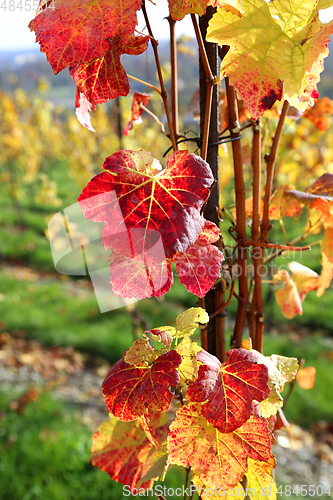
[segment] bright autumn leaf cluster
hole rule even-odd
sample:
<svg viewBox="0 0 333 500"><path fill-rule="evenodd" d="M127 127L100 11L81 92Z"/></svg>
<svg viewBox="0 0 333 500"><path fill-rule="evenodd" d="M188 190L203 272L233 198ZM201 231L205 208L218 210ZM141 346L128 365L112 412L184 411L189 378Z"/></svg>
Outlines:
<svg viewBox="0 0 333 500"><path fill-rule="evenodd" d="M323 3L313 0L303 3L292 0L288 2L281 0L266 2L262 0L242 0L243 13L229 11L220 7L210 22L207 35L207 41L230 46L230 50L223 60L221 67L221 77L228 76L230 82L237 90L238 98L243 99L255 119L273 105L276 100L286 99L293 106L303 112L309 104L313 105L318 93L316 86L320 79L320 74L323 70L323 59L329 55L327 44L333 31L333 22L321 24L318 13Z"/></svg>
<svg viewBox="0 0 333 500"><path fill-rule="evenodd" d="M199 157L184 151L175 152L167 157L167 168L161 171L161 165L146 151L119 151L106 159L103 166L105 171L92 179L79 197L79 202L85 217L92 221L105 223L103 231L103 246L112 252L110 258L110 276L114 293L122 297L143 299L154 295L160 297L169 291L173 282L172 263L174 263L181 283L190 291L202 298L220 276L220 268L223 256L219 249L211 244L219 240L219 230L215 224L202 218L200 211L209 194L209 190L213 182L213 176L207 163Z"/></svg>
<svg viewBox="0 0 333 500"><path fill-rule="evenodd" d="M237 485L245 474L251 482L260 481L266 485L273 484L270 473L275 464L271 451L272 435L267 421L259 412L259 405L269 400L272 390L282 391L285 383L293 379L296 373L297 361L279 356L268 358L251 349L251 345L244 343L244 348L229 350L224 364L201 348L190 339L196 328L210 319L202 308L192 308L178 316L175 327L165 326L147 331L125 353L121 360L116 363L105 378L102 387L106 402L110 412L110 420L104 423L93 437L92 463L108 473L113 479L129 486L133 492L150 489L159 477L164 479L166 467L176 465L191 468L194 483L197 487L229 490ZM162 344L162 349L155 348L148 337Z"/></svg>

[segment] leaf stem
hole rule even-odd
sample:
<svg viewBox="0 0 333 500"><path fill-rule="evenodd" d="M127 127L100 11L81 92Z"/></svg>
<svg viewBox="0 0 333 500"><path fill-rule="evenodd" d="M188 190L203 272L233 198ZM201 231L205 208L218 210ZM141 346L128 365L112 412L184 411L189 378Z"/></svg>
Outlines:
<svg viewBox="0 0 333 500"><path fill-rule="evenodd" d="M178 140L179 135L178 112L178 89L177 66L177 44L176 40L175 29L176 21L169 15L167 19L169 23L170 31L170 51L171 73L171 98L172 120L173 128L175 136Z"/></svg>
<svg viewBox="0 0 333 500"><path fill-rule="evenodd" d="M206 92L205 117L204 118L204 128L202 140L201 155L204 160L208 159L207 158L208 145L209 139L209 135L211 116L212 100L213 94L214 78L208 59L204 44L198 22L195 14L191 14L191 18L196 36L200 54L205 72L207 85Z"/></svg>
<svg viewBox="0 0 333 500"><path fill-rule="evenodd" d="M156 87L147 82L144 81L140 79L135 77L128 74L127 73L128 78L129 78L137 82L142 83L142 84L151 88L157 92L158 92L159 95L162 95L160 90Z"/></svg>
<svg viewBox="0 0 333 500"><path fill-rule="evenodd" d="M161 67L157 48L158 42L154 37L151 28L146 9L145 4L145 0L143 0L142 5L142 10L145 20L148 31L151 38L151 42L154 54L156 66L158 74L159 81L161 89L161 94L163 101L169 129L170 138L172 145L174 151L177 151L178 147L177 146L174 132L168 103L168 96L165 87Z"/></svg>
<svg viewBox="0 0 333 500"><path fill-rule="evenodd" d="M160 125L162 133L165 133L165 130L164 125L155 114L143 105L141 103L140 107L146 112Z"/></svg>

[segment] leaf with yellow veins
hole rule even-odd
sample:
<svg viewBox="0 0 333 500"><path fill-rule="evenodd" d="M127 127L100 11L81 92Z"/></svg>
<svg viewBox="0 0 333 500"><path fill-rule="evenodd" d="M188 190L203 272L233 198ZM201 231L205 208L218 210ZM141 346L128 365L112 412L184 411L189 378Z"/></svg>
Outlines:
<svg viewBox="0 0 333 500"><path fill-rule="evenodd" d="M271 456L268 463L262 462L248 458L248 470L246 474L247 480L247 494L251 499L268 500L276 500L277 496L277 490L275 482L272 476L272 470L276 465L274 455Z"/></svg>
<svg viewBox="0 0 333 500"><path fill-rule="evenodd" d="M199 307L192 307L181 314L177 316L176 322L176 326L177 330L178 338L183 337L186 335L192 335L197 328L201 325L204 325L209 322L209 316L207 312L203 309ZM174 335L172 332L171 334L173 337Z"/></svg>
<svg viewBox="0 0 333 500"><path fill-rule="evenodd" d="M233 487L240 481L247 469L247 458L252 457L256 459L259 457L263 460L269 460L271 447L271 434L267 427L267 420L257 417L251 417L248 422L234 432L226 433L220 433L217 429L210 425L202 414L202 405L191 403L178 410L176 419L171 423L168 439L168 463L186 467L190 466L192 470L204 484L214 487L228 489Z"/></svg>
<svg viewBox="0 0 333 500"><path fill-rule="evenodd" d="M230 84L235 86L239 99L243 99L245 104L250 110L254 118L260 116L266 109L270 109L276 100L286 99L292 105L303 112L319 95L316 87L323 69L323 59L329 55L327 44L333 31L333 22L323 25L318 19L318 0L301 1L297 0L277 0L267 3L263 0L242 0L244 14L240 19L237 14L220 9L215 13L208 26L207 41L230 46L230 50L223 60L221 67L221 77L229 76Z"/></svg>
<svg viewBox="0 0 333 500"><path fill-rule="evenodd" d="M131 365L138 365L141 363L146 362L149 364L153 363L161 353L161 352L155 350L153 346L150 345L149 340L145 335L145 338L141 338L136 340L126 353L124 359L125 362Z"/></svg>
<svg viewBox="0 0 333 500"><path fill-rule="evenodd" d="M182 361L178 369L180 377L180 383L183 385L187 385L191 382L193 382L197 379L198 375L198 363L197 359L198 345L195 343L193 343L187 334L180 343L175 349L182 357Z"/></svg>
<svg viewBox="0 0 333 500"><path fill-rule="evenodd" d="M244 11L242 6L242 2L239 0L210 0L208 4L214 7L223 7L227 12L229 11L235 14L239 17L241 17L244 15Z"/></svg>

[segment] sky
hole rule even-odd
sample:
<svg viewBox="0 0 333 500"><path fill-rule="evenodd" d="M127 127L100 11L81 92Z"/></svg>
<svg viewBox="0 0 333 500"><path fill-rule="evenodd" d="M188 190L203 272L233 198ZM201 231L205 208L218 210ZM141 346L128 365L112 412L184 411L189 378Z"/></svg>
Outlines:
<svg viewBox="0 0 333 500"><path fill-rule="evenodd" d="M38 0L13 0L4 2L0 0L0 51L4 51L20 49L28 49L36 47L34 33L30 32L27 26L34 16L34 10L38 4ZM158 3L158 6L154 6L147 1L147 8L153 31L155 37L160 40L167 39L169 34L169 25L167 20L162 19L168 15L167 1ZM194 35L192 26L190 16L186 16L184 20L176 24L177 34L185 33L192 36ZM327 22L333 19L333 7L320 12L320 18L322 22ZM140 12L138 29L143 30L145 24L142 16ZM10 3L16 7L14 11L9 11L9 5ZM2 7L5 3L7 10ZM24 9L32 8L29 12Z"/></svg>
<svg viewBox="0 0 333 500"><path fill-rule="evenodd" d="M36 13L32 10L33 4L38 5L38 0L11 0L16 5L23 4L23 9L31 7L31 11L20 10L16 8L14 11L8 11L9 0L6 0L7 6L6 12L1 7L3 0L0 0L0 51L14 50L19 49L27 49L35 47L35 37L34 33L29 31L28 24L34 17ZM147 9L153 32L155 37L160 40L169 38L169 22L164 17L168 16L167 1L158 3L158 7L147 2ZM190 16L187 16L184 20L176 24L176 29L177 35L184 33L194 36L193 29ZM145 25L143 17L139 12L139 17L138 30L143 30Z"/></svg>

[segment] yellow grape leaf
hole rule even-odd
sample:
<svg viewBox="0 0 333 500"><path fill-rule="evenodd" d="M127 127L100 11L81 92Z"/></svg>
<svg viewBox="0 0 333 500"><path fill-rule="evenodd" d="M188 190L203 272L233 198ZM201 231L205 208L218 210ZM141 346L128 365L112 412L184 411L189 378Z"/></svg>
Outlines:
<svg viewBox="0 0 333 500"><path fill-rule="evenodd" d="M279 408L283 407L283 398L275 388L273 388L268 398L261 402L260 401L259 408L260 414L264 417L268 419L271 416L276 414Z"/></svg>
<svg viewBox="0 0 333 500"><path fill-rule="evenodd" d="M303 368L298 371L296 375L296 379L300 387L304 389L309 389L313 388L315 380L316 374L316 368L311 366L309 367Z"/></svg>
<svg viewBox="0 0 333 500"><path fill-rule="evenodd" d="M183 385L187 385L191 382L195 381L198 377L198 367L197 354L199 346L195 343L193 343L188 335L185 336L178 346L174 349L182 356L182 361L178 369L180 377L180 383Z"/></svg>
<svg viewBox="0 0 333 500"><path fill-rule="evenodd" d="M309 268L299 263L293 261L287 264L292 273L292 277L284 270L280 270L277 274L273 276L273 283L283 283L285 287L275 291L276 302L281 306L282 313L287 319L291 319L298 314L302 315L303 313L302 304L308 292L318 289L318 283L319 275ZM333 233L332 235L332 244L333 242Z"/></svg>
<svg viewBox="0 0 333 500"><path fill-rule="evenodd" d="M192 335L197 328L202 324L203 325L209 322L209 316L207 312L203 309L199 307L192 307L181 314L177 317L176 321L176 325L178 334L178 338L183 337L186 335ZM174 332L170 332L172 336L174 336Z"/></svg>
<svg viewBox="0 0 333 500"><path fill-rule="evenodd" d="M148 338L144 335L145 338L141 338L136 340L126 353L124 358L125 362L131 365L137 365L144 362L151 364L162 352L155 350L150 344Z"/></svg>
<svg viewBox="0 0 333 500"><path fill-rule="evenodd" d="M322 269L321 274L318 280L318 284L317 295L318 297L322 296L325 290L326 289L330 287L331 282L333 278L333 264L327 257L323 252L322 254Z"/></svg>
<svg viewBox="0 0 333 500"><path fill-rule="evenodd" d="M323 69L323 60L329 53L327 46L330 36L333 31L333 22L323 25L318 19L318 0L310 0L305 3L299 0L277 0L267 3L263 0L241 0L244 14L240 19L237 14L220 9L215 13L208 26L207 41L230 46L230 50L221 64L221 77L229 76L230 84L235 86L238 96L250 110L255 119L267 109L271 108L275 101L284 98L293 106L303 112L319 96L316 85L320 79L319 75Z"/></svg>
<svg viewBox="0 0 333 500"><path fill-rule="evenodd" d="M324 253L329 262L333 263L333 228L331 227L326 227L325 230L324 238L321 244L323 255Z"/></svg>
<svg viewBox="0 0 333 500"><path fill-rule="evenodd" d="M308 292L312 291L317 289L318 285L318 281L319 277L317 273L309 268L297 262L293 261L287 264L292 273L293 280L296 285L302 303Z"/></svg>
<svg viewBox="0 0 333 500"><path fill-rule="evenodd" d="M207 422L206 418L202 416L202 404L191 403L177 411L176 419L172 422L168 436L168 463L186 467L190 466L194 474L198 476L202 483L211 487L229 489L233 487L240 481L247 469L247 457L268 461L271 453L272 438L265 419L253 415L245 424L235 431L228 433L220 433L217 429Z"/></svg>
<svg viewBox="0 0 333 500"><path fill-rule="evenodd" d="M244 13L243 7L242 6L242 2L239 0L228 0L230 1L222 0L210 0L207 4L216 7L223 7L227 12L229 11L238 16L238 17L242 17Z"/></svg>
<svg viewBox="0 0 333 500"><path fill-rule="evenodd" d="M297 315L303 315L302 303L299 295L297 289L296 285L286 270L281 270L273 276L273 284L279 283L283 283L284 287L279 289L274 292L277 304L281 307L281 312L287 319L291 319Z"/></svg>
<svg viewBox="0 0 333 500"><path fill-rule="evenodd" d="M154 448L150 448L146 447L141 450L138 455L138 459L143 465L141 473L141 478L138 482L137 487L140 488L141 484L160 476L163 475L164 469L165 469L167 456L165 446L158 449Z"/></svg>
<svg viewBox="0 0 333 500"><path fill-rule="evenodd" d="M266 500L276 500L277 496L277 488L271 472L276 465L274 455L271 455L268 463L262 462L248 458L248 472L246 473L247 481L247 486L246 491L251 500L253 499Z"/></svg>

